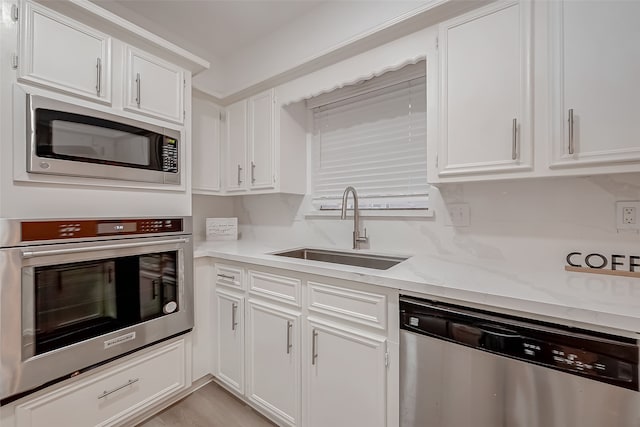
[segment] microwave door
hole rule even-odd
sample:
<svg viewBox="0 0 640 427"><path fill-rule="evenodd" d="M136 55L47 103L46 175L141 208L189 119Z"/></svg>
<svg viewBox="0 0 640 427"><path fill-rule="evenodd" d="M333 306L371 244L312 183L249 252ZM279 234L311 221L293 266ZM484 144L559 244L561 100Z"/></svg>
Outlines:
<svg viewBox="0 0 640 427"><path fill-rule="evenodd" d="M66 176L121 180L179 185L181 182L179 164L180 131L164 128L34 95L28 95L28 144L27 171L33 173Z"/></svg>

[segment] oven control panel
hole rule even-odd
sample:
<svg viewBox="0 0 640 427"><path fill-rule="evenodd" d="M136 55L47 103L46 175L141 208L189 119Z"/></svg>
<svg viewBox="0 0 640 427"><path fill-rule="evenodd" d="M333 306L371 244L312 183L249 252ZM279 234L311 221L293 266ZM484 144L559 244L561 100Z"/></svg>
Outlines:
<svg viewBox="0 0 640 427"><path fill-rule="evenodd" d="M120 219L76 220L32 221L25 221L21 223L22 242L34 241L100 237L107 236L160 234L184 232L184 223L182 218L145 218L143 219Z"/></svg>

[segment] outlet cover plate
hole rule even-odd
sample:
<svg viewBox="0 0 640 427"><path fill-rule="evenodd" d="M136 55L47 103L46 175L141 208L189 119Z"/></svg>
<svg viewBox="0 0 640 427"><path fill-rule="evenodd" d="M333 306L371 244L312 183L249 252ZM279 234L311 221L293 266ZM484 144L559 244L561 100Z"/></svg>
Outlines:
<svg viewBox="0 0 640 427"><path fill-rule="evenodd" d="M640 218L637 217L640 215L640 201L618 201L616 204L616 228L619 230L640 230Z"/></svg>

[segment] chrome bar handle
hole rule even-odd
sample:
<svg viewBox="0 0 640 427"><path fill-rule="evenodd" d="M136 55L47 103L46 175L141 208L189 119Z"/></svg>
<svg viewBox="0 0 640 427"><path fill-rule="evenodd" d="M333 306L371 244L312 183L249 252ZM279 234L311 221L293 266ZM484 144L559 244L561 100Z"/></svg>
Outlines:
<svg viewBox="0 0 640 427"><path fill-rule="evenodd" d="M100 97L101 93L102 86L101 85L101 81L102 67L101 58L97 58L96 69L97 76L96 83L96 88L97 96Z"/></svg>
<svg viewBox="0 0 640 427"><path fill-rule="evenodd" d="M22 258L30 258L46 256L61 255L81 253L96 251L124 249L142 247L150 247L150 242L137 242L135 243L129 243L95 246L61 249L56 249L36 251L26 250L22 251ZM189 239L183 238L178 239L162 240L151 243L154 246L172 244L180 244L189 242Z"/></svg>
<svg viewBox="0 0 640 427"><path fill-rule="evenodd" d="M516 160L518 157L518 129L517 118L514 118L512 122L512 160Z"/></svg>
<svg viewBox="0 0 640 427"><path fill-rule="evenodd" d="M152 280L151 285L152 283L151 291L152 295L152 299L155 300L157 298L158 294L158 280Z"/></svg>
<svg viewBox="0 0 640 427"><path fill-rule="evenodd" d="M136 76L136 103L138 107L139 108L140 108L141 100L141 84L140 73L137 73Z"/></svg>
<svg viewBox="0 0 640 427"><path fill-rule="evenodd" d="M102 394L98 396L98 399L101 399L120 390L129 386L139 381L139 378L133 378L135 379L130 379L124 384L113 389L109 391L105 390Z"/></svg>
<svg viewBox="0 0 640 427"><path fill-rule="evenodd" d="M287 329L286 336L287 340L286 351L287 354L290 354L292 346L291 339L291 333L292 327L293 325L291 321L287 321Z"/></svg>
<svg viewBox="0 0 640 427"><path fill-rule="evenodd" d="M318 357L317 350L317 340L318 334L315 328L312 331L312 365L315 365Z"/></svg>
<svg viewBox="0 0 640 427"><path fill-rule="evenodd" d="M238 164L237 169L237 184L240 185L242 184L241 175L241 173L243 169L240 164Z"/></svg>
<svg viewBox="0 0 640 427"><path fill-rule="evenodd" d="M568 118L569 126L568 133L569 131L569 136L568 151L570 155L574 155L574 110L569 108L568 113L569 117Z"/></svg>
<svg viewBox="0 0 640 427"><path fill-rule="evenodd" d="M232 326L232 331L235 331L236 329L237 324L236 319L236 311L238 307L238 304L234 302L233 304L232 302Z"/></svg>
<svg viewBox="0 0 640 427"><path fill-rule="evenodd" d="M224 279L228 279L234 281L235 281L235 276L228 275L222 274L217 274L217 277Z"/></svg>
<svg viewBox="0 0 640 427"><path fill-rule="evenodd" d="M255 169L256 165L252 160L251 165L251 182L252 184L255 183L256 179L255 178Z"/></svg>

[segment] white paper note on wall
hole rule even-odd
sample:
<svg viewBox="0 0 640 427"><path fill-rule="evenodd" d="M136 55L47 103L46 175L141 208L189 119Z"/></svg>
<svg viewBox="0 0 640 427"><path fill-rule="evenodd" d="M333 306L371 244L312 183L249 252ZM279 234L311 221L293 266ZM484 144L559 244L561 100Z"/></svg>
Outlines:
<svg viewBox="0 0 640 427"><path fill-rule="evenodd" d="M237 240L238 233L237 232L237 218L206 218L206 240Z"/></svg>

